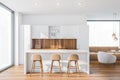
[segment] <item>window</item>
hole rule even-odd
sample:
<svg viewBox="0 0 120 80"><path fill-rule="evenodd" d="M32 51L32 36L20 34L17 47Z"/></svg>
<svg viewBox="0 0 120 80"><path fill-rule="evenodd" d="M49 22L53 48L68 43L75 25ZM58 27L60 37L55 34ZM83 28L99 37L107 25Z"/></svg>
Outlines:
<svg viewBox="0 0 120 80"><path fill-rule="evenodd" d="M112 36L113 32L115 32L118 38L119 34L119 21L88 21L89 29L89 46L119 46L119 39L116 41L114 40ZM114 23L115 25L113 28Z"/></svg>
<svg viewBox="0 0 120 80"><path fill-rule="evenodd" d="M2 70L12 65L14 63L12 62L13 56L13 42L12 44L13 38L13 33L12 35L13 29L13 12L6 7L2 4L0 2L0 70Z"/></svg>

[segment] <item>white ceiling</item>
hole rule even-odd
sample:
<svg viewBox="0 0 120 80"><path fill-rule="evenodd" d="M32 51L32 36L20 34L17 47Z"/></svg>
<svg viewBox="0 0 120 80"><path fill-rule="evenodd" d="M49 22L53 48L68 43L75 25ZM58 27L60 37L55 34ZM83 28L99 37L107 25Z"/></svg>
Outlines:
<svg viewBox="0 0 120 80"><path fill-rule="evenodd" d="M89 19L110 19L114 18L112 16L115 11L118 15L120 12L120 0L0 0L0 2L1 2L7 6L15 11L20 12L24 14L77 14L77 15L81 14L85 14L88 18Z"/></svg>

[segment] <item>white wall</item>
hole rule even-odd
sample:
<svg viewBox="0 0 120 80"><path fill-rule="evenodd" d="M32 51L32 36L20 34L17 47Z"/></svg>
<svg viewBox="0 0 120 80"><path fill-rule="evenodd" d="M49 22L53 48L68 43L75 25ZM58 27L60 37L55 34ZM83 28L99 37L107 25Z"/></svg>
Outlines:
<svg viewBox="0 0 120 80"><path fill-rule="evenodd" d="M42 37L43 38L48 38L48 25L32 25L31 29L32 28L31 33L32 35L31 34L32 39L37 39Z"/></svg>
<svg viewBox="0 0 120 80"><path fill-rule="evenodd" d="M79 16L81 15L29 15L25 14L27 15L23 15L23 24L26 25L30 25L32 26L32 30L36 28L34 27L37 26L36 30L38 27L38 26L42 29L44 29L44 27L45 26L61 26L62 29L60 30L62 31L66 34L61 34L61 37L65 38L67 37L71 38L69 37L73 38L74 37L78 39L77 42L78 43L77 46L80 50L88 50L89 48L89 29L87 25L86 18L84 15ZM37 37L40 37L38 36L34 33L36 35L34 36L32 36L32 38L34 37L35 39L35 36ZM70 32L74 34L75 35L71 35ZM21 39L21 42L19 43L24 43ZM23 50L22 48L23 48L22 46L21 49L19 50ZM22 58L22 56L19 57ZM23 52L25 51L20 51ZM19 61L22 62L24 61ZM41 25L45 25L43 26ZM20 54L22 54L21 52ZM21 58L20 60L22 60Z"/></svg>
<svg viewBox="0 0 120 80"><path fill-rule="evenodd" d="M24 26L20 25L19 30L19 64L23 64L24 60Z"/></svg>
<svg viewBox="0 0 120 80"><path fill-rule="evenodd" d="M79 24L83 25L82 24L86 25L86 18L83 14L82 16L76 15L23 15L23 24L36 25L55 25L53 26L60 25L68 25Z"/></svg>
<svg viewBox="0 0 120 80"><path fill-rule="evenodd" d="M18 60L22 57L20 53L21 50L20 45L20 39L19 41L20 37L19 28L22 23L22 14L17 12L15 12L15 22L14 26L15 24L14 33L15 31L14 38L14 42L15 40L14 44L14 48L15 46L14 51L14 63L15 65L19 65L19 61L21 60Z"/></svg>

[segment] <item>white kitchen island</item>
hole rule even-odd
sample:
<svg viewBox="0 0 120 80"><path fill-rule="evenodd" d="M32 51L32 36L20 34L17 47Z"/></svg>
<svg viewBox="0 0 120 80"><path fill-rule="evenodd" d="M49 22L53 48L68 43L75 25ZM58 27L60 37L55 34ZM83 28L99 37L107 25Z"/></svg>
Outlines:
<svg viewBox="0 0 120 80"><path fill-rule="evenodd" d="M31 58L32 54L40 54L42 56L43 66L43 71L45 72L49 72L50 68L51 61L50 56L51 58L51 54L57 53L61 55L61 63L62 71L65 72L67 71L67 59L69 55L75 53L79 55L79 64L80 72L84 72L89 74L89 51L85 50L76 50L62 49L29 49L31 50L27 50L25 53L25 55L24 59L25 57L24 62L24 74L26 74L30 72L31 68L31 62L32 64ZM59 69L54 69L53 67L53 71L59 71ZM70 70L74 72L75 70L76 69L72 69ZM36 71L40 71L38 70L40 69L36 70ZM37 63L36 63L37 65L39 64ZM56 62L55 64L57 64Z"/></svg>

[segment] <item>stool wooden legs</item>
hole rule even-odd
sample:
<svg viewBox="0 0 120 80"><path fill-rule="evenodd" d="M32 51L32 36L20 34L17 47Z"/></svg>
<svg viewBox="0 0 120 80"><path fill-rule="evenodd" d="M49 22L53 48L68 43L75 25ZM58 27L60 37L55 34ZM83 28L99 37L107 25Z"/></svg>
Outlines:
<svg viewBox="0 0 120 80"><path fill-rule="evenodd" d="M62 72L60 64L60 60L59 62L60 72Z"/></svg>
<svg viewBox="0 0 120 80"><path fill-rule="evenodd" d="M50 69L50 73L52 73L53 65L54 61L53 59L51 65ZM58 60L59 67L58 65L59 69L60 67L60 72L62 72L60 64L60 60Z"/></svg>
<svg viewBox="0 0 120 80"><path fill-rule="evenodd" d="M33 71L34 73L35 65L35 61L32 62L32 67L30 73L30 77L32 74Z"/></svg>
<svg viewBox="0 0 120 80"><path fill-rule="evenodd" d="M35 62L37 61L33 61L32 64L31 72L30 73L30 77L32 75L32 71L33 73L35 68ZM42 60L39 61L40 66L39 66L42 73L43 73L43 67Z"/></svg>
<svg viewBox="0 0 120 80"><path fill-rule="evenodd" d="M43 72L43 65L41 60L40 62L40 67L42 74Z"/></svg>
<svg viewBox="0 0 120 80"><path fill-rule="evenodd" d="M73 61L68 61L67 69L67 73L70 73L71 62ZM79 68L78 61L74 61L75 63L76 72L79 72Z"/></svg>
<svg viewBox="0 0 120 80"><path fill-rule="evenodd" d="M53 59L51 65L50 69L50 73L52 73L53 63L54 62Z"/></svg>
<svg viewBox="0 0 120 80"><path fill-rule="evenodd" d="M70 65L71 61L68 61L67 69L67 73L70 73Z"/></svg>
<svg viewBox="0 0 120 80"><path fill-rule="evenodd" d="M77 71L78 72L80 72L79 68L78 61L76 61Z"/></svg>

